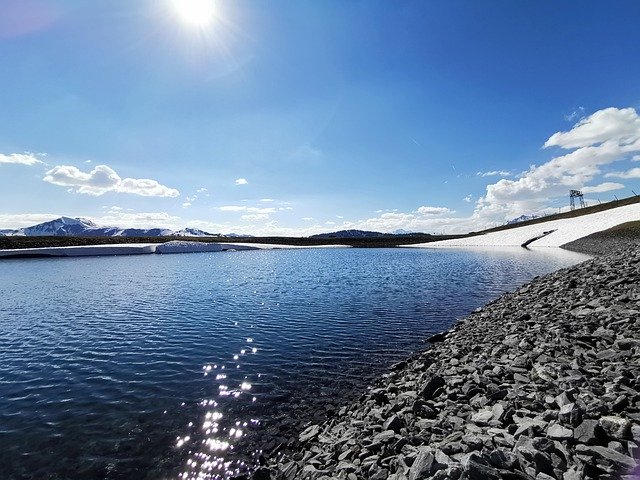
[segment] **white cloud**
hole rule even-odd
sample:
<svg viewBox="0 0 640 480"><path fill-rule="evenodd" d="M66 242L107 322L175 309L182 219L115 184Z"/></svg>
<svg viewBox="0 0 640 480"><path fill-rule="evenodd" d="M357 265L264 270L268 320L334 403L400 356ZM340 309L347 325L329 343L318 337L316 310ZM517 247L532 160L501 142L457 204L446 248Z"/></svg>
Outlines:
<svg viewBox="0 0 640 480"><path fill-rule="evenodd" d="M305 221L312 221L313 219L313 217L303 217L302 220Z"/></svg>
<svg viewBox="0 0 640 480"><path fill-rule="evenodd" d="M0 228L5 229L14 229L27 227L59 218L62 215L54 214L0 214Z"/></svg>
<svg viewBox="0 0 640 480"><path fill-rule="evenodd" d="M265 203L274 202L275 200L271 198L263 198L259 200L260 202Z"/></svg>
<svg viewBox="0 0 640 480"><path fill-rule="evenodd" d="M235 180L235 184L238 185L244 185L248 184L248 181L244 178L239 178Z"/></svg>
<svg viewBox="0 0 640 480"><path fill-rule="evenodd" d="M582 119L569 132L557 132L546 141L543 147L558 146L565 149L586 147L610 141L623 145L636 142L640 128L640 119L633 108L620 109L611 107L596 112L590 116Z"/></svg>
<svg viewBox="0 0 640 480"><path fill-rule="evenodd" d="M178 229L183 228L180 217L171 215L165 212L133 212L111 211L101 217L89 218L99 225L120 227L125 228L163 228Z"/></svg>
<svg viewBox="0 0 640 480"><path fill-rule="evenodd" d="M126 228L152 228L159 227L177 229L182 228L180 217L170 215L165 212L156 212L138 213L126 212L120 207L108 207L104 215L96 217L85 215L79 215L75 212L69 216L80 216L88 219L100 226L112 226ZM63 214L30 214L0 214L0 228L21 228L30 226L60 218Z"/></svg>
<svg viewBox="0 0 640 480"><path fill-rule="evenodd" d="M568 121L575 121L575 120L583 117L585 111L584 107L580 106L569 114L564 116L565 120Z"/></svg>
<svg viewBox="0 0 640 480"><path fill-rule="evenodd" d="M466 231L469 224L469 219L428 215L421 215L416 213L390 212L388 211L375 217L363 220L352 222L344 222L339 228L346 229L356 229L372 231L391 232L400 229L417 232L442 232L443 229L459 231Z"/></svg>
<svg viewBox="0 0 640 480"><path fill-rule="evenodd" d="M193 205L192 204L191 202L190 202L186 202L182 203L182 205L183 208L187 208Z"/></svg>
<svg viewBox="0 0 640 480"><path fill-rule="evenodd" d="M502 170L495 170L491 171L477 171L476 176L486 177L493 176L497 176L506 177L511 175L511 172Z"/></svg>
<svg viewBox="0 0 640 480"><path fill-rule="evenodd" d="M219 207L220 212L221 211L229 211L234 212L241 211L245 211L247 207L245 206L227 205L229 206L223 206Z"/></svg>
<svg viewBox="0 0 640 480"><path fill-rule="evenodd" d="M494 222L500 223L523 214L537 213L549 205L551 200L568 196L568 190L573 189L584 190L586 185L602 176L602 166L626 159L632 154L640 151L640 118L633 108L621 109L607 108L582 119L571 131L554 133L545 143L545 147L556 146L573 150L563 155L558 156L539 166L533 166L514 180L502 179L486 187L486 194L477 201L474 215L471 220L480 224ZM613 184L605 183L592 188L613 188Z"/></svg>
<svg viewBox="0 0 640 480"><path fill-rule="evenodd" d="M468 203L470 203L472 201L473 197L472 195L468 195L464 197L463 200L464 201Z"/></svg>
<svg viewBox="0 0 640 480"><path fill-rule="evenodd" d="M73 166L59 165L47 171L43 180L56 185L71 187L75 192L85 194L97 196L110 192L129 193L144 196L173 197L179 196L179 191L162 185L155 180L147 179L122 178L112 169L105 165L98 165L91 172L86 173Z"/></svg>
<svg viewBox="0 0 640 480"><path fill-rule="evenodd" d="M581 191L584 193L600 193L620 189L624 188L623 184L611 182L606 182L593 186L587 186L583 187Z"/></svg>
<svg viewBox="0 0 640 480"><path fill-rule="evenodd" d="M38 164L43 164L44 162L40 161L35 155L31 153L26 152L22 154L14 153L6 155L4 154L0 154L0 164L18 164L22 165L31 166Z"/></svg>
<svg viewBox="0 0 640 480"><path fill-rule="evenodd" d="M197 194L204 193L208 191L208 189L204 187L202 187L197 190L196 191Z"/></svg>
<svg viewBox="0 0 640 480"><path fill-rule="evenodd" d="M219 211L225 211L236 212L245 211L250 213L265 214L274 213L278 210L273 207L267 207L263 208L255 207L251 207L235 205L230 205L228 206L223 206L219 207Z"/></svg>
<svg viewBox="0 0 640 480"><path fill-rule="evenodd" d="M422 215L440 215L453 213L449 208L445 207L420 206L417 210L418 213Z"/></svg>
<svg viewBox="0 0 640 480"><path fill-rule="evenodd" d="M247 221L255 221L269 219L269 215L267 214L247 214L241 216L241 219Z"/></svg>
<svg viewBox="0 0 640 480"><path fill-rule="evenodd" d="M611 172L606 174L605 177L610 178L616 178L627 179L640 178L640 167L636 167L629 170L621 172Z"/></svg>

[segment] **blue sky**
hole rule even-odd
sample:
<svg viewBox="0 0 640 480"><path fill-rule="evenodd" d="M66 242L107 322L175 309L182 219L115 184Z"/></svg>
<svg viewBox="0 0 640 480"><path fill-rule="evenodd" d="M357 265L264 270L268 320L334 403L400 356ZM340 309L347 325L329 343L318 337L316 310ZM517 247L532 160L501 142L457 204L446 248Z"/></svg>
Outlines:
<svg viewBox="0 0 640 480"><path fill-rule="evenodd" d="M350 228L392 231L461 232L498 224L522 214L550 213L568 205L568 189L584 189L588 203L640 194L640 38L638 1L598 2L540 1L332 1L113 0L97 2L78 0L0 0L0 201L0 228L26 226L62 215L88 217L103 225L131 226L198 227L212 232L299 235ZM189 8L202 10L191 20Z"/></svg>

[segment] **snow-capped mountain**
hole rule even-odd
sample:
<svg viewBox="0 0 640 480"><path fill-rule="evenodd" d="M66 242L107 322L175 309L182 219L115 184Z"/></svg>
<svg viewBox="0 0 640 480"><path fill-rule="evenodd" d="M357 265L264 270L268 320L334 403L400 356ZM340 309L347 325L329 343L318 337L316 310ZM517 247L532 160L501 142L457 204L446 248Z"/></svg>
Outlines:
<svg viewBox="0 0 640 480"><path fill-rule="evenodd" d="M89 220L81 218L72 218L63 216L57 219L22 229L25 236L48 236L71 235L81 235L86 231L100 228L97 225Z"/></svg>
<svg viewBox="0 0 640 480"><path fill-rule="evenodd" d="M195 237L217 236L207 232L196 228L188 227L174 232L173 233L174 236Z"/></svg>
<svg viewBox="0 0 640 480"><path fill-rule="evenodd" d="M158 228L145 229L135 228L102 227L87 219L66 217L64 216L57 219L21 229L10 229L0 230L0 236L114 236L137 237L168 236L196 237L215 236L223 236L225 235L213 234L195 228L187 228L176 231L170 229Z"/></svg>
<svg viewBox="0 0 640 480"><path fill-rule="evenodd" d="M515 224L523 222L537 218L535 215L522 215L514 219L507 221L507 225Z"/></svg>

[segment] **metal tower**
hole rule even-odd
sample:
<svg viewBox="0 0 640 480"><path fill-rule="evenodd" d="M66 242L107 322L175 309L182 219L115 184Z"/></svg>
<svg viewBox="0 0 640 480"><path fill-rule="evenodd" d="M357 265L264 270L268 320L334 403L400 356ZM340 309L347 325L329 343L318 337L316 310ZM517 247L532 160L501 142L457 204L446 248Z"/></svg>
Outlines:
<svg viewBox="0 0 640 480"><path fill-rule="evenodd" d="M580 208L584 208L585 207L585 203L583 198L583 194L581 191L577 190L570 190L570 209L571 211L575 210L575 198L579 198Z"/></svg>

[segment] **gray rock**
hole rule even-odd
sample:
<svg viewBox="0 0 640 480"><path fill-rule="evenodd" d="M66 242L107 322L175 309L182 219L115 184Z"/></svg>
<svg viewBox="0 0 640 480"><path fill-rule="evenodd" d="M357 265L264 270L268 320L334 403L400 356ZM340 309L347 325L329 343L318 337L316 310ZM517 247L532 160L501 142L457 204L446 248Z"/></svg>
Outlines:
<svg viewBox="0 0 640 480"><path fill-rule="evenodd" d="M592 445L598 443L599 437L603 436L598 432L602 430L597 420L584 420L580 425L575 428L574 433L574 437L577 442L589 445Z"/></svg>
<svg viewBox="0 0 640 480"><path fill-rule="evenodd" d="M619 467L635 467L636 463L634 459L628 456L615 451L606 447L598 446L587 446L579 444L576 447L576 452L610 460Z"/></svg>
<svg viewBox="0 0 640 480"><path fill-rule="evenodd" d="M400 433L400 431L404 426L404 422L401 418L396 415L391 416L383 425L383 430L391 430L396 433Z"/></svg>
<svg viewBox="0 0 640 480"><path fill-rule="evenodd" d="M432 399L437 389L445 385L444 378L438 375L433 375L425 385L421 393L422 397L428 400Z"/></svg>
<svg viewBox="0 0 640 480"><path fill-rule="evenodd" d="M629 437L631 426L631 422L627 419L615 416L605 416L600 418L599 423L602 428L606 433L610 437L616 439L625 439Z"/></svg>
<svg viewBox="0 0 640 480"><path fill-rule="evenodd" d="M552 439L563 440L573 438L573 430L570 429L557 424L555 424L550 426L547 430L547 436Z"/></svg>
<svg viewBox="0 0 640 480"><path fill-rule="evenodd" d="M435 457L430 448L426 447L420 447L417 455L409 471L408 480L417 480L421 478L425 475L429 473L434 462Z"/></svg>
<svg viewBox="0 0 640 480"><path fill-rule="evenodd" d="M308 441L312 439L318 435L320 431L320 427L317 425L312 425L303 431L299 436L299 441L303 443Z"/></svg>

